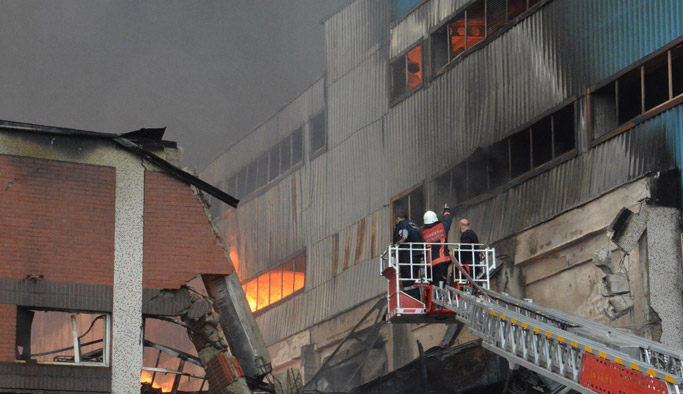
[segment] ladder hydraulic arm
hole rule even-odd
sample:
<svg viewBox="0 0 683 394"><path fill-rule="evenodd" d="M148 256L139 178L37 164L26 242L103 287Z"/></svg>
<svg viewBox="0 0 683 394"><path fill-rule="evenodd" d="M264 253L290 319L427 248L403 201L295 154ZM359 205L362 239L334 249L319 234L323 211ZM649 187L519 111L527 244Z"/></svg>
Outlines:
<svg viewBox="0 0 683 394"><path fill-rule="evenodd" d="M482 338L483 347L507 359L511 369L524 367L581 393L626 393L630 394L651 393L680 394L683 381L683 352L643 338L560 311L544 307L488 289L488 275L495 266L495 256L491 262L492 249L477 245L451 244L450 248L457 253L463 249L481 254L479 272L469 266L475 286L463 286L463 275L457 275L453 286L430 283L430 267L424 260L411 255L410 262L399 261L399 247L391 246L383 256L382 272L389 282L387 297L389 305L388 320L393 323L424 321L433 321L437 314L444 321L445 316L467 324L472 333ZM408 279L421 289L422 298L418 300L406 294L401 288ZM413 272L401 267L419 261L421 274L416 277ZM425 247L418 245L410 245L411 249Z"/></svg>

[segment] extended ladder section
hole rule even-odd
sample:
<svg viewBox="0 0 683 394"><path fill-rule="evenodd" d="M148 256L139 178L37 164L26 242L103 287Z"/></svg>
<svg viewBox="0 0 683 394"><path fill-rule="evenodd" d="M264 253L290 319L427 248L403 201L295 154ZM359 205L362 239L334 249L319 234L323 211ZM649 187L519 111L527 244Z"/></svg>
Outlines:
<svg viewBox="0 0 683 394"><path fill-rule="evenodd" d="M492 291L483 281L475 288L464 286L459 282L441 287L430 283L426 276L421 279L419 302L425 306L406 320L407 312L399 308L401 301L410 301L394 296L395 309L392 316L392 271L397 271L394 294L406 294L400 290L401 278L399 265L391 265L383 261L383 275L389 279L389 290L387 294L389 305L388 319L391 323L436 321L435 316L457 320L468 325L472 333L480 337L485 348L507 359L512 370L522 366L581 393L657 393L680 394L683 381L683 352L643 338L560 311L552 309ZM429 265L428 261L422 262L423 268ZM417 319L420 313L424 319Z"/></svg>

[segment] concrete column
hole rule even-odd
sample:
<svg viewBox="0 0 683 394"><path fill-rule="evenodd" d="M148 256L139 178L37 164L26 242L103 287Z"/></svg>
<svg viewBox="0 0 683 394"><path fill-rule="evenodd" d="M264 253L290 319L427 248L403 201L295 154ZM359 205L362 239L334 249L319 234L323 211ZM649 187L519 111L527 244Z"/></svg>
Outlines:
<svg viewBox="0 0 683 394"><path fill-rule="evenodd" d="M649 270L650 305L662 320L662 333L661 342L666 345L683 349L683 288L683 267L681 263L680 224L680 211L674 208L650 207L647 222L647 254Z"/></svg>
<svg viewBox="0 0 683 394"><path fill-rule="evenodd" d="M115 236L114 271L111 362L112 368L112 394L136 394L140 392L140 376L142 364L142 340L141 336L142 316L143 240L144 186L144 168L140 159L129 155L121 156L116 164Z"/></svg>

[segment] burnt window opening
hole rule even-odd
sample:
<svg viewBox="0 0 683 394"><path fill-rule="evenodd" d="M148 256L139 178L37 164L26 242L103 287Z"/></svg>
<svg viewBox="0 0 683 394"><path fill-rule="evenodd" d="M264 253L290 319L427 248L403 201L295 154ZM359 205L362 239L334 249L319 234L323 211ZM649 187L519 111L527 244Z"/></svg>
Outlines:
<svg viewBox="0 0 683 394"><path fill-rule="evenodd" d="M257 180L258 176L257 171L258 161L254 160L248 165L247 170L247 184L245 192L245 196L251 194L256 188Z"/></svg>
<svg viewBox="0 0 683 394"><path fill-rule="evenodd" d="M536 168L550 162L575 149L575 138L574 103L572 102L509 137L495 143L484 149L478 148L467 158L451 169L434 179L437 201L443 201L456 205L502 186Z"/></svg>
<svg viewBox="0 0 683 394"><path fill-rule="evenodd" d="M505 139L489 147L487 158L487 165L489 184L490 188L493 189L506 184L510 179L509 139Z"/></svg>
<svg viewBox="0 0 683 394"><path fill-rule="evenodd" d="M535 168L552 160L553 156L553 141L552 118L549 116L544 118L540 121L531 126L532 160L532 167Z"/></svg>
<svg viewBox="0 0 683 394"><path fill-rule="evenodd" d="M246 190L247 192L247 169L246 167L239 171L237 175L237 195L240 199L241 198L247 195Z"/></svg>
<svg viewBox="0 0 683 394"><path fill-rule="evenodd" d="M618 123L622 124L637 116L642 112L641 93L641 77L640 68L637 68L616 80L617 98L617 109Z"/></svg>
<svg viewBox="0 0 683 394"><path fill-rule="evenodd" d="M277 145L269 151L269 182L272 181L278 177L280 173L280 154L279 145Z"/></svg>
<svg viewBox="0 0 683 394"><path fill-rule="evenodd" d="M434 71L438 71L449 62L467 51L486 38L502 28L514 22L518 17L537 4L538 0L534 1L520 0L476 0L465 9L459 12L445 24L437 29L430 37L432 47L431 58Z"/></svg>
<svg viewBox="0 0 683 394"><path fill-rule="evenodd" d="M672 92L672 96L675 97L683 94L683 44L679 44L671 50L671 56Z"/></svg>
<svg viewBox="0 0 683 394"><path fill-rule="evenodd" d="M466 161L467 165L467 188L468 198L470 198L482 194L488 190L486 155L485 151L481 148L476 150Z"/></svg>
<svg viewBox="0 0 683 394"><path fill-rule="evenodd" d="M40 363L60 363L73 365L94 366L109 366L110 360L110 346L111 318L109 314L103 313L94 313L41 310L20 307L17 310L15 355L17 360L32 361Z"/></svg>
<svg viewBox="0 0 683 394"><path fill-rule="evenodd" d="M418 45L403 55L399 57L391 63L392 87L392 99L396 99L417 88L422 85L422 46Z"/></svg>
<svg viewBox="0 0 683 394"><path fill-rule="evenodd" d="M244 282L242 286L249 305L252 312L256 312L272 305L274 305L303 290L305 285L306 263L306 255L305 251L273 268L255 277Z"/></svg>
<svg viewBox="0 0 683 394"><path fill-rule="evenodd" d="M646 113L669 101L683 93L683 44L679 44L671 49L650 57L645 61L630 67L629 71L607 83L602 87L590 93L591 126L593 138L598 138L641 115Z"/></svg>
<svg viewBox="0 0 683 394"><path fill-rule="evenodd" d="M293 132L291 136L292 152L292 167L303 162L303 131L301 127Z"/></svg>
<svg viewBox="0 0 683 394"><path fill-rule="evenodd" d="M269 155L267 151L256 160L258 161L257 168L257 176L256 187L257 189L264 186L268 183L269 159Z"/></svg>
<svg viewBox="0 0 683 394"><path fill-rule="evenodd" d="M205 373L195 347L192 343L185 327L167 320L162 320L151 317L144 317L143 335L144 339L143 360L143 365L140 378L140 383L164 392L172 392L174 385L179 392L194 392L199 390L203 382Z"/></svg>
<svg viewBox="0 0 683 394"><path fill-rule="evenodd" d="M280 147L280 173L283 174L291 168L291 159L292 155L291 150L291 141L289 137L287 137L281 142Z"/></svg>
<svg viewBox="0 0 683 394"><path fill-rule="evenodd" d="M311 158L312 158L325 151L327 144L326 112L324 110L311 119L310 126L310 148L311 152L310 154Z"/></svg>
<svg viewBox="0 0 683 394"><path fill-rule="evenodd" d="M574 109L574 104L572 103L554 114L552 115L553 127L553 159L572 150L575 149L575 132Z"/></svg>
<svg viewBox="0 0 683 394"><path fill-rule="evenodd" d="M594 138L600 137L613 129L618 125L617 120L616 91L614 83L610 83L592 93L590 97L591 101L591 107L593 127L593 134Z"/></svg>
<svg viewBox="0 0 683 394"><path fill-rule="evenodd" d="M425 211L424 192L423 186L419 186L400 198L394 199L392 203L392 224L399 215L407 215L410 221L414 222L417 226L423 226L423 215Z"/></svg>
<svg viewBox="0 0 683 394"><path fill-rule="evenodd" d="M664 53L644 65L643 86L644 93L645 111L653 108L669 100L668 55Z"/></svg>
<svg viewBox="0 0 683 394"><path fill-rule="evenodd" d="M510 137L511 168L511 178L515 178L531 170L531 148L530 129L525 129Z"/></svg>

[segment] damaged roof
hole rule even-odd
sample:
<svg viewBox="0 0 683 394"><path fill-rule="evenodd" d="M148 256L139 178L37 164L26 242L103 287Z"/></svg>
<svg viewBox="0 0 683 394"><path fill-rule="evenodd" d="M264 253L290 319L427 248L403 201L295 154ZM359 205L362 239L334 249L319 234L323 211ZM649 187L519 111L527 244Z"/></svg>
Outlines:
<svg viewBox="0 0 683 394"><path fill-rule="evenodd" d="M165 147L176 148L177 144L172 141L166 141L162 139L166 128L142 128L138 130L120 134L105 133L59 127L39 125L24 123L0 120L0 129L24 132L81 137L98 138L110 140L132 153L150 162L184 183L194 186L201 190L233 207L237 207L239 200L191 174L177 167L153 153L148 148L161 148Z"/></svg>

